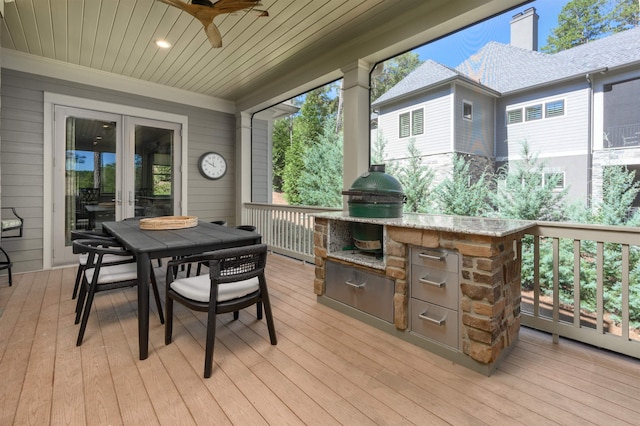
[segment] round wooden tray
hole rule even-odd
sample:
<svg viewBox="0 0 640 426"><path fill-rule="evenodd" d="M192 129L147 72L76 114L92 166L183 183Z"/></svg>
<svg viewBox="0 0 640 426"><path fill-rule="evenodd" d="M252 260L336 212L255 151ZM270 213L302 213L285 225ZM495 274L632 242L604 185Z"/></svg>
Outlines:
<svg viewBox="0 0 640 426"><path fill-rule="evenodd" d="M198 225L198 217L194 216L162 216L158 217L141 219L139 223L139 228L143 230L166 230L190 228Z"/></svg>

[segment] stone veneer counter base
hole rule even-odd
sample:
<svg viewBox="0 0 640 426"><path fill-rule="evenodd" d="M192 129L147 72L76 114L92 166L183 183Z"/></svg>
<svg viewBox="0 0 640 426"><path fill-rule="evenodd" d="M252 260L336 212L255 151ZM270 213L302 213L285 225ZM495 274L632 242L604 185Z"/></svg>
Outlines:
<svg viewBox="0 0 640 426"><path fill-rule="evenodd" d="M450 360L487 375L491 374L517 341L520 324L521 240L526 230L534 226L536 222L513 220L418 214L406 214L399 218L384 219L352 217L345 212L315 214L314 242L315 270L314 290L319 302L433 352ZM447 326L456 327L457 341L454 345L444 343L411 327L412 317L411 306L416 303L431 306L428 302L415 299L411 289L419 280L412 276L412 255L421 251L450 254L450 259L459 259L459 272L452 274L456 282L448 285L455 286L457 305L450 310ZM394 289L393 296L393 322L386 321L357 308L347 300L336 300L326 295L327 263L344 265L356 273L393 280ZM383 226L382 253L375 255L352 250L351 221ZM358 287L351 290L356 294L364 289ZM435 310L441 308L433 304Z"/></svg>

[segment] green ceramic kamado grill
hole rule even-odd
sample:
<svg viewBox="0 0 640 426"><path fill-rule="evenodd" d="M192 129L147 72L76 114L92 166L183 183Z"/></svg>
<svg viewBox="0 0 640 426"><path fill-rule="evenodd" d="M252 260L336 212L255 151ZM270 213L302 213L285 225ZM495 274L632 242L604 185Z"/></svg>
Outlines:
<svg viewBox="0 0 640 426"><path fill-rule="evenodd" d="M350 189L341 193L348 196L349 215L353 217L372 218L395 218L402 217L405 197L400 183L392 176L385 173L385 164L370 165L369 171L358 177L353 183ZM378 252L382 250L382 225L353 222L352 231L355 246L360 250Z"/></svg>

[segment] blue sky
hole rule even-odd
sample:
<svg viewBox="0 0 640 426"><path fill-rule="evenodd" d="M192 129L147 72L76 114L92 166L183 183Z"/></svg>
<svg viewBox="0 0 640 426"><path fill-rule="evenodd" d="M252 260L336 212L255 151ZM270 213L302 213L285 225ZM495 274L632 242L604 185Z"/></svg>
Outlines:
<svg viewBox="0 0 640 426"><path fill-rule="evenodd" d="M489 41L496 41L509 45L510 31L509 23L513 15L532 7L536 7L536 12L539 16L538 27L539 38L538 43L539 50L546 45L547 36L557 25L557 18L562 8L570 0L537 0L488 20L414 50L419 54L421 60L431 59L435 61L454 68L477 51Z"/></svg>

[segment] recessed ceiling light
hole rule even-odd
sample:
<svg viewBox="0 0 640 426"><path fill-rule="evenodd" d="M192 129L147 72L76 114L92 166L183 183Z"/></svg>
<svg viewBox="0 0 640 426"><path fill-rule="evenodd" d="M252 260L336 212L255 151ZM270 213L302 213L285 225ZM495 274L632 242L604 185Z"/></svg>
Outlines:
<svg viewBox="0 0 640 426"><path fill-rule="evenodd" d="M159 39L155 41L155 43L158 47L166 49L171 47L171 45L168 41L161 39Z"/></svg>

